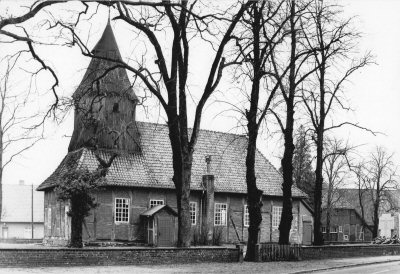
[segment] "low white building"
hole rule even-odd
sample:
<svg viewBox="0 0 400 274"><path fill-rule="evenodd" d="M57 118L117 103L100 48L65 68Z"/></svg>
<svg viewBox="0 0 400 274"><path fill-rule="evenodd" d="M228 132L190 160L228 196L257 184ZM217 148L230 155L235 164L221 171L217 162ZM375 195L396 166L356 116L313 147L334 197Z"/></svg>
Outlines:
<svg viewBox="0 0 400 274"><path fill-rule="evenodd" d="M385 213L380 216L379 221L379 226L378 228L379 232L379 236L391 237L395 235L399 236L399 213Z"/></svg>
<svg viewBox="0 0 400 274"><path fill-rule="evenodd" d="M18 184L5 184L2 186L3 202L3 210L0 222L0 239L42 239L44 234L44 209L43 211L44 196L43 192L36 191L36 186L26 185L21 182Z"/></svg>

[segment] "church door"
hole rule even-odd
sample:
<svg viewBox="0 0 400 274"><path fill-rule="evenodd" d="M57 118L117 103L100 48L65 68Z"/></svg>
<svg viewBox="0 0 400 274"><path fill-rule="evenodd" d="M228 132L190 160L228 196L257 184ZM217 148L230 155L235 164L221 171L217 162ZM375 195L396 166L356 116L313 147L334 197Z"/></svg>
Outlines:
<svg viewBox="0 0 400 274"><path fill-rule="evenodd" d="M166 247L173 246L174 244L174 225L173 218L170 216L158 216L158 224L157 228L158 232L157 246L162 247Z"/></svg>
<svg viewBox="0 0 400 274"><path fill-rule="evenodd" d="M305 245L311 245L312 243L312 223L310 222L303 221L303 231L302 244Z"/></svg>

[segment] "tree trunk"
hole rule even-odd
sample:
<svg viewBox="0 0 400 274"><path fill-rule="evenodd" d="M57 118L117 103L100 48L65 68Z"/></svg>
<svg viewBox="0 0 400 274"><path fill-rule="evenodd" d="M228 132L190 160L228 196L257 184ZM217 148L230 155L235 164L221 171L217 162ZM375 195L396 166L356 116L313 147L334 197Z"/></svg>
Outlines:
<svg viewBox="0 0 400 274"><path fill-rule="evenodd" d="M292 164L294 148L293 139L293 116L288 114L287 124L285 134L285 150L283 158L281 162L282 163L283 177L282 189L283 191L283 205L280 225L279 226L279 244L290 244L290 234L291 224L293 219L292 208L292 193L291 189L293 184L293 166Z"/></svg>
<svg viewBox="0 0 400 274"><path fill-rule="evenodd" d="M317 132L317 147L316 168L315 172L316 176L315 186L314 205L314 245L323 245L323 236L321 230L321 215L322 197L322 193L323 177L322 173L323 165L323 121L321 117L321 122Z"/></svg>
<svg viewBox="0 0 400 274"><path fill-rule="evenodd" d="M373 227L372 236L374 238L378 237L379 219L379 210L380 198L377 192L377 196L376 199L374 203Z"/></svg>
<svg viewBox="0 0 400 274"><path fill-rule="evenodd" d="M247 250L245 258L246 261L256 261L256 249L259 238L260 227L262 220L261 210L262 204L262 191L258 189L256 184L255 167L256 140L257 138L257 125L253 122L256 120L249 120L248 123L248 131L249 138L247 150L246 163L246 178L248 197L247 203L248 203L249 214L250 224L248 230L248 237Z"/></svg>
<svg viewBox="0 0 400 274"><path fill-rule="evenodd" d="M291 224L293 219L292 208L292 193L291 189L293 184L293 162L294 148L295 148L293 140L294 114L294 100L296 88L295 74L296 72L296 64L295 60L296 56L296 28L295 15L296 11L295 6L296 1L292 0L291 3L290 25L291 29L291 55L289 73L289 93L286 99L286 127L284 131L284 154L281 161L283 174L283 181L282 185L283 197L283 205L281 219L279 227L280 234L279 237L279 244L289 244Z"/></svg>
<svg viewBox="0 0 400 274"><path fill-rule="evenodd" d="M178 214L178 240L177 245L180 247L189 247L191 243L191 230L190 207L190 189L191 175L191 171L192 161L190 156L189 159L184 161L182 173L183 180L180 194L179 198L177 194Z"/></svg>
<svg viewBox="0 0 400 274"><path fill-rule="evenodd" d="M82 240L82 230L84 217L81 213L81 204L82 204L81 200L78 196L77 198L71 199L71 213L72 211L71 220L71 237L69 246L75 248L81 248L83 247Z"/></svg>
<svg viewBox="0 0 400 274"><path fill-rule="evenodd" d="M248 230L248 235L247 250L245 258L246 261L257 261L256 254L256 250L259 239L260 226L262 221L261 206L262 208L262 191L257 188L255 170L255 158L258 133L257 113L258 109L260 86L260 82L262 75L262 68L260 52L260 34L262 14L262 8L258 8L257 1L252 4L253 17L254 21L252 25L253 39L253 58L252 67L254 76L250 98L250 108L246 113L248 136L248 140L246 160L246 173L247 195L248 193L247 202L250 222Z"/></svg>
<svg viewBox="0 0 400 274"><path fill-rule="evenodd" d="M190 185L191 179L192 157L192 152L188 151L187 146L182 146L182 142L180 136L180 132L178 118L172 114L168 121L173 121L168 123L169 129L169 134L173 155L173 171L174 169L173 181L176 189L176 193L178 214L178 234L177 247L189 247L191 240L190 236L191 234L191 227L189 206L190 198Z"/></svg>
<svg viewBox="0 0 400 274"><path fill-rule="evenodd" d="M319 12L318 15L317 20L319 32L319 39L320 43L319 47L322 51L321 62L319 70L320 74L319 79L320 100L319 105L319 123L316 129L316 147L317 145L316 167L315 174L316 174L314 202L315 202L314 209L314 245L323 245L323 237L321 229L321 216L322 196L323 174L323 150L324 142L325 120L327 114L325 111L325 82L326 62L326 58L325 54L321 26L321 15Z"/></svg>
<svg viewBox="0 0 400 274"><path fill-rule="evenodd" d="M330 226L330 222L331 218L330 209L327 209L326 214L326 235L327 241L331 241ZM322 236L323 238L323 235L321 231Z"/></svg>

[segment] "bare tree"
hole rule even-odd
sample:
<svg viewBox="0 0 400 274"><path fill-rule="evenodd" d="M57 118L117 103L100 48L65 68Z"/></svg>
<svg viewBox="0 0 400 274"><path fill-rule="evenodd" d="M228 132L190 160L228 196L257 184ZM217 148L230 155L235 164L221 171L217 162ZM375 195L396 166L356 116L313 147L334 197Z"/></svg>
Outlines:
<svg viewBox="0 0 400 274"><path fill-rule="evenodd" d="M282 118L276 110L270 110L277 120L283 135L284 141L284 150L283 157L281 161L283 177L282 189L283 191L283 203L282 214L279 229L280 233L279 244L289 244L289 240L291 225L293 219L292 208L293 163L294 147L294 137L295 111L297 108L296 100L301 84L317 69L307 65L307 61L313 52L304 46L303 39L303 29L306 29L307 20L300 20L305 14L306 9L310 5L311 1L300 1L292 0L287 2L287 8L289 16L288 24L285 26L285 30L288 35L285 43L290 44L290 48L281 50L279 55L271 54L271 61L273 68L273 73L279 86L280 93L282 96L282 100L284 107L283 116Z"/></svg>
<svg viewBox="0 0 400 274"><path fill-rule="evenodd" d="M172 179L175 185L176 190L178 214L178 246L190 246L190 225L189 202L192 163L194 149L198 138L203 109L207 101L217 87L222 77L224 68L232 64L224 56L224 50L232 37L232 33L250 2L242 5L233 5L230 10L236 10L231 18L227 13L218 13L202 14L202 8L201 3L184 1L179 2L161 1L159 2L100 2L104 5L109 5L117 10L118 15L112 20L121 20L147 40L156 56L153 65L139 62L135 65L131 65L121 59L95 55L90 52L74 30L74 25L58 22L52 26L61 25L71 31L73 42L79 45L84 55L94 58L98 58L114 62L113 66L105 70L104 75L113 70L122 67L133 73L158 100L166 114L172 153L174 174ZM221 39L215 43L215 55L210 69L206 74L207 80L194 112L194 123L190 132L188 118L189 113L187 96L189 91L187 86L189 72L191 41L194 37L206 39L207 34L217 35ZM212 33L213 21L217 21L221 24L218 28L219 33ZM163 35L169 31L173 40L160 39L158 35Z"/></svg>
<svg viewBox="0 0 400 274"><path fill-rule="evenodd" d="M41 129L33 129L30 127L36 123L38 118L40 118L39 114L36 110L31 113L25 109L30 107L30 102L33 98L29 88L25 89L14 85L13 74L13 70L16 70L16 65L21 54L20 52L12 56L7 56L0 61L0 65L2 77L0 79L0 212L2 212L2 192L3 174L7 167L19 156L36 144L43 137Z"/></svg>
<svg viewBox="0 0 400 274"><path fill-rule="evenodd" d="M373 237L378 237L379 217L381 210L390 197L388 191L394 190L398 188L397 175L397 169L393 161L393 153L389 153L385 148L381 147L376 147L374 152L371 153L369 159L367 163L368 172L365 178L365 187L369 193L369 196L372 201L373 207L373 213L372 217L373 225Z"/></svg>
<svg viewBox="0 0 400 274"><path fill-rule="evenodd" d="M246 161L246 179L248 196L247 201L249 212L250 221L246 256L245 260L253 262L256 258L256 245L259 240L260 225L262 221L261 209L262 205L262 196L263 192L257 188L255 169L256 144L261 125L265 120L268 111L271 107L276 92L279 86L275 78L271 76L270 58L274 52L277 45L282 42L284 34L283 30L289 18L283 11L284 1L271 2L269 1L254 1L248 9L243 18L241 26L241 31L235 38L238 51L237 62L242 65L238 67L235 75L235 79L243 77L245 81L250 81L251 85L251 89L250 94L245 96L248 98L249 108L242 114L246 118L248 139ZM284 77L284 73L280 77Z"/></svg>
<svg viewBox="0 0 400 274"><path fill-rule="evenodd" d="M370 206L365 204L366 199L368 199L368 194L367 181L369 180L368 176L369 170L367 170L367 165L365 161L361 161L354 166L350 166L351 171L355 174L356 178L357 192L357 197L358 203L360 207L360 211L362 220L362 231L366 231L365 230L368 226L368 224L366 216L366 211L369 210Z"/></svg>
<svg viewBox="0 0 400 274"><path fill-rule="evenodd" d="M341 203L343 198L338 190L346 185L346 181L349 177L349 166L350 166L348 158L350 153L353 148L348 145L348 143L345 143L341 140L335 138L329 139L326 146L326 150L323 163L324 164L323 173L325 178L328 185L327 190L324 196L326 201L325 207L326 219L326 232L328 236L328 241L330 241L330 225L332 213L332 210L336 207L338 203Z"/></svg>
<svg viewBox="0 0 400 274"><path fill-rule="evenodd" d="M314 62L318 69L315 75L315 85L311 87L311 92L303 92L303 100L309 115L315 134L314 139L317 153L316 157L314 207L314 244L319 245L323 244L323 238L321 230L321 211L323 178L324 136L327 131L346 125L352 125L364 129L357 124L346 121L337 123L332 117L332 125L327 125L329 115L332 109L336 107L346 110L349 110L343 97L344 85L353 73L364 67L372 62L372 56L368 53L360 58L353 58L354 48L357 44L357 40L361 35L351 27L352 19L341 20L342 10L338 6L326 4L324 1L316 1L315 5L310 6L310 18L313 23L313 28L308 30L304 29L305 37L309 48L313 50ZM342 75L337 78L336 75Z"/></svg>
<svg viewBox="0 0 400 274"><path fill-rule="evenodd" d="M33 18L41 11L46 9L46 8L58 3L66 2L68 1L36 1L29 7L20 7L28 10L21 15L0 15L0 45L3 43L25 43L28 48L20 51L19 54L29 54L41 67L34 73L35 75L42 71L48 71L54 80L51 89L55 99L54 103L49 108L44 117L48 117L55 113L59 103L59 97L55 88L58 86L59 82L58 78L53 68L46 63L35 50L35 45L40 44L41 42L31 38L28 32L22 24Z"/></svg>

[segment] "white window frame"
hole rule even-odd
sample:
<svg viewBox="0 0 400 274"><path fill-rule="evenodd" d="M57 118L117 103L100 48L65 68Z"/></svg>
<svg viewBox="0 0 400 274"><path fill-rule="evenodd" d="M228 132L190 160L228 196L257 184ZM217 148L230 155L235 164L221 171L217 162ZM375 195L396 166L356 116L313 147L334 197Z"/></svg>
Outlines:
<svg viewBox="0 0 400 274"><path fill-rule="evenodd" d="M334 227L331 227L330 232L331 233L338 233L338 230L336 226L332 226Z"/></svg>
<svg viewBox="0 0 400 274"><path fill-rule="evenodd" d="M343 233L343 227L341 226L338 227L338 232L341 233Z"/></svg>
<svg viewBox="0 0 400 274"><path fill-rule="evenodd" d="M245 205L244 207L243 222L244 227L249 227L250 223L250 219L249 214L248 205Z"/></svg>
<svg viewBox="0 0 400 274"><path fill-rule="evenodd" d="M321 227L321 232L324 233L326 233L326 227L324 226Z"/></svg>
<svg viewBox="0 0 400 274"><path fill-rule="evenodd" d="M164 205L164 200L158 199L151 199L149 205L150 209L151 208L158 205Z"/></svg>
<svg viewBox="0 0 400 274"><path fill-rule="evenodd" d="M196 225L197 223L197 202L190 202L189 205L190 215L191 223L192 225Z"/></svg>
<svg viewBox="0 0 400 274"><path fill-rule="evenodd" d="M272 226L273 228L277 228L279 227L282 213L282 206L273 206L272 211Z"/></svg>
<svg viewBox="0 0 400 274"><path fill-rule="evenodd" d="M129 223L130 216L129 212L130 200L129 198L115 198L114 207L114 221L116 224L125 223ZM124 215L125 213L126 215L126 216ZM120 213L119 211L120 209Z"/></svg>
<svg viewBox="0 0 400 274"><path fill-rule="evenodd" d="M227 217L228 205L225 203L215 203L214 208L214 225L217 226L226 226L227 224Z"/></svg>

